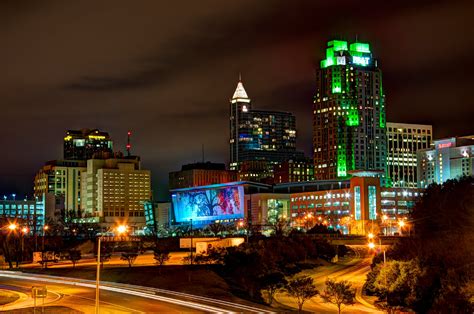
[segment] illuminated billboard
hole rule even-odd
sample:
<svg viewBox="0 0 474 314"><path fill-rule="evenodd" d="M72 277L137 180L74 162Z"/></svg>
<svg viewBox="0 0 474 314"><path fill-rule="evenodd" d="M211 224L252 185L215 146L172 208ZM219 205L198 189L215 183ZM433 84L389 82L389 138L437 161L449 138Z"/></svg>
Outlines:
<svg viewBox="0 0 474 314"><path fill-rule="evenodd" d="M172 199L175 217L176 222L190 222L191 218L196 223L207 221L244 218L244 195L243 186L225 186L206 189L194 189L182 191L177 191L173 194Z"/></svg>

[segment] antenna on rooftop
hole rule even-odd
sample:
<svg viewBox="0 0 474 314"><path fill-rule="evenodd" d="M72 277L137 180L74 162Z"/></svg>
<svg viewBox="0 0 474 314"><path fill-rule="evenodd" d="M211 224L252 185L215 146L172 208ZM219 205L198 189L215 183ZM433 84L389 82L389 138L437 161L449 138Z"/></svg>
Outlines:
<svg viewBox="0 0 474 314"><path fill-rule="evenodd" d="M128 131L127 134L127 146L126 144L127 156L130 157L131 155L131 141L130 143L131 135L131 131Z"/></svg>

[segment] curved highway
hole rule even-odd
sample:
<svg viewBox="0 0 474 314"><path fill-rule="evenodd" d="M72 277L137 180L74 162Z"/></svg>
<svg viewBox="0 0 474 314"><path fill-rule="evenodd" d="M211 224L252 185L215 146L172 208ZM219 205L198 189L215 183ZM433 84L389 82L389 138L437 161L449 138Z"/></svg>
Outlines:
<svg viewBox="0 0 474 314"><path fill-rule="evenodd" d="M322 266L315 269L303 271L301 274L307 275L313 278L315 284L320 292L324 291L326 278L331 278L338 281L345 280L349 281L356 290L355 304L347 307L343 306L342 311L346 313L384 313L362 297L362 287L365 281L367 274L370 270L372 255L368 254L365 246L350 246L355 255L352 259L345 261L341 261L337 264L326 266ZM337 308L335 305L324 303L321 297L317 296L308 301L304 305L303 310L318 313L337 313ZM296 302L285 293L278 293L274 299L284 307L297 308Z"/></svg>
<svg viewBox="0 0 474 314"><path fill-rule="evenodd" d="M244 311L250 313L272 313L265 309L182 293L167 290L106 282L101 282L100 301L100 313L184 313L188 312L199 313L232 313ZM25 274L16 272L0 271L0 289L4 289L16 291L24 296L18 301L0 308L0 310L9 310L34 306L31 296L31 287L35 285L47 286L48 294L45 300L45 305L65 306L86 313L95 313L95 281L59 277ZM41 299L36 305L42 305Z"/></svg>

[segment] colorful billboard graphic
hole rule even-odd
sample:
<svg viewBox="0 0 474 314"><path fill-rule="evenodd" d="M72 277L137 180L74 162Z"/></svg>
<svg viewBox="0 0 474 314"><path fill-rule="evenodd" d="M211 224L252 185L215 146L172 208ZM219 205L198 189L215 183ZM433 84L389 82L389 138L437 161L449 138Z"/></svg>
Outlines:
<svg viewBox="0 0 474 314"><path fill-rule="evenodd" d="M174 193L172 199L176 222L190 222L190 218L194 222L220 220L242 218L244 217L244 194L242 186L232 186L228 187L222 187L210 189L200 189L178 192Z"/></svg>

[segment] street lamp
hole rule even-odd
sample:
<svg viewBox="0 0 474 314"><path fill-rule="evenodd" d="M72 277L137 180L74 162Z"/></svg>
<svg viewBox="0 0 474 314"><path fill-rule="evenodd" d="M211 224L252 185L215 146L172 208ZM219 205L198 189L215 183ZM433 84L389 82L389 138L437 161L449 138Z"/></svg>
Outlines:
<svg viewBox="0 0 474 314"><path fill-rule="evenodd" d="M16 230L18 226L14 223L12 223L8 225L8 229L11 231L12 231Z"/></svg>
<svg viewBox="0 0 474 314"><path fill-rule="evenodd" d="M400 235L402 235L403 227L405 226L405 222L402 220L401 219L398 223L399 227L399 231Z"/></svg>
<svg viewBox="0 0 474 314"><path fill-rule="evenodd" d="M43 229L42 240L42 249L43 253L45 249L45 236L46 232L49 228L49 226L48 225L44 225Z"/></svg>
<svg viewBox="0 0 474 314"><path fill-rule="evenodd" d="M29 231L30 230L26 227L23 227L21 230L22 234L21 241L21 262L23 262L24 254L24 240L25 234L26 236Z"/></svg>
<svg viewBox="0 0 474 314"><path fill-rule="evenodd" d="M100 281L100 261L101 257L100 256L102 235L98 237L98 242L97 261L96 282L96 291L95 310L95 314L99 314L99 307L100 293L99 295L100 287L99 283ZM116 230L119 236L127 232L128 230L128 226L124 225L120 225L114 229Z"/></svg>

